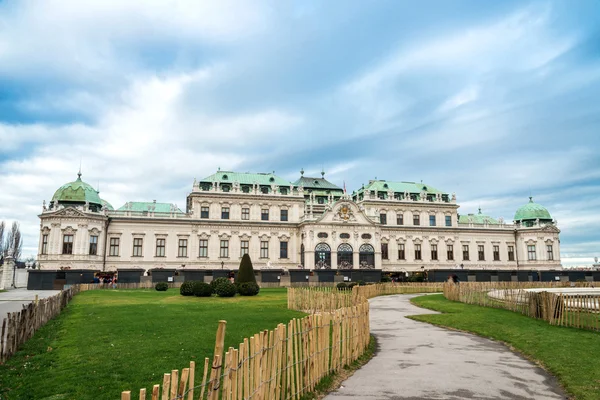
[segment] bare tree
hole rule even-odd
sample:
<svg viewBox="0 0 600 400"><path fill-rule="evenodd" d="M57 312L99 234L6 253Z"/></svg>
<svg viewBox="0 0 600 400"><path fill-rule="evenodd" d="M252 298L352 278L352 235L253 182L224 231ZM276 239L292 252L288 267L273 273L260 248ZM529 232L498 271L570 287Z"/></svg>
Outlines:
<svg viewBox="0 0 600 400"><path fill-rule="evenodd" d="M7 235L4 247L5 248L5 252L12 253L12 257L16 260L20 258L22 250L22 236L20 231L20 227L18 222L14 221L10 230Z"/></svg>
<svg viewBox="0 0 600 400"><path fill-rule="evenodd" d="M4 254L4 237L5 223L4 221L0 221L0 258L2 258Z"/></svg>

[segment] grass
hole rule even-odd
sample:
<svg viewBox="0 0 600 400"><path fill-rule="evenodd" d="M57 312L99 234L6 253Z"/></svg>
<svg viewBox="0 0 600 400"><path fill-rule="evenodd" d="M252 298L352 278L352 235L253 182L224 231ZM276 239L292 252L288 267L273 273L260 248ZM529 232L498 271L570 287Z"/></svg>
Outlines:
<svg viewBox="0 0 600 400"><path fill-rule="evenodd" d="M141 387L151 388L152 384L161 383L163 373L189 366L189 361L196 360L197 368L196 376L200 376L205 357L212 357L218 320L227 320L225 347L237 347L243 339L263 330L275 328L278 323L285 323L295 317L300 317L304 314L287 309L286 289L263 289L257 297L201 298L180 296L178 290L163 292L140 290L90 291L79 294L60 315L37 332L16 355L0 367L0 399L119 399L122 389L137 393Z"/></svg>
<svg viewBox="0 0 600 400"><path fill-rule="evenodd" d="M600 352L600 333L571 328L553 326L543 321L534 319L506 310L490 308L449 301L441 295L430 295L413 298L412 302L418 306L442 312L444 314L411 316L412 319L474 333L481 336L504 342L538 364L557 377L567 392L581 400L600 398L600 364L597 359Z"/></svg>

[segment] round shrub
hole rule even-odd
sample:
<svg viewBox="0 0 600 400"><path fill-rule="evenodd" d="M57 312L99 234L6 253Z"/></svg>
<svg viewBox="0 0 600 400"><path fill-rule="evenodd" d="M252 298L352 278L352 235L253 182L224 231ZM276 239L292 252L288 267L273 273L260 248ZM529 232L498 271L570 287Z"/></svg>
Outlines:
<svg viewBox="0 0 600 400"><path fill-rule="evenodd" d="M352 282L348 284L348 289L351 290L352 290L352 288L358 285L357 282Z"/></svg>
<svg viewBox="0 0 600 400"><path fill-rule="evenodd" d="M361 280L360 280L356 283L360 286L364 286L366 285L365 281Z"/></svg>
<svg viewBox="0 0 600 400"><path fill-rule="evenodd" d="M348 284L345 283L345 282L341 282L337 284L337 290L343 291L348 290Z"/></svg>
<svg viewBox="0 0 600 400"><path fill-rule="evenodd" d="M222 277L221 278L217 278L212 280L210 284L213 293L216 293L216 287L220 285L221 283L226 282L231 283L228 278Z"/></svg>
<svg viewBox="0 0 600 400"><path fill-rule="evenodd" d="M218 283L215 287L214 291L217 296L222 297L233 297L237 293L237 289L235 285L230 282L231 281L226 280L226 281Z"/></svg>
<svg viewBox="0 0 600 400"><path fill-rule="evenodd" d="M260 290L260 288L257 283L250 282L246 282L244 283L240 283L237 287L238 293L243 296L254 296L258 294Z"/></svg>
<svg viewBox="0 0 600 400"><path fill-rule="evenodd" d="M155 289L158 291L167 291L168 289L168 283L166 282L160 282L155 285Z"/></svg>
<svg viewBox="0 0 600 400"><path fill-rule="evenodd" d="M392 282L392 278L388 276L384 276L386 275L382 276L380 282Z"/></svg>
<svg viewBox="0 0 600 400"><path fill-rule="evenodd" d="M193 294L198 297L209 297L211 296L213 291L210 285L210 284L200 281L195 281L193 287Z"/></svg>
<svg viewBox="0 0 600 400"><path fill-rule="evenodd" d="M194 281L184 281L181 286L180 289L180 294L183 296L190 296L194 295L193 291L193 287L195 283Z"/></svg>

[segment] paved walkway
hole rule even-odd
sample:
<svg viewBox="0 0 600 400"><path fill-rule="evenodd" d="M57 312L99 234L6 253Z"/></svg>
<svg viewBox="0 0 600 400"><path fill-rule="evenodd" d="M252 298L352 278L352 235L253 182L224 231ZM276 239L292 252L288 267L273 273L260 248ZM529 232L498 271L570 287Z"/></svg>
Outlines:
<svg viewBox="0 0 600 400"><path fill-rule="evenodd" d="M22 309L22 305L27 304L34 300L36 295L38 295L40 299L52 296L61 292L58 290L28 290L23 288L21 289L13 289L0 293L0 325L8 312L20 311Z"/></svg>
<svg viewBox="0 0 600 400"><path fill-rule="evenodd" d="M566 399L555 378L501 344L469 334L443 329L432 325L403 318L408 315L431 314L436 312L419 308L409 303L409 299L416 295L379 296L371 300L371 329L378 341L379 348L375 357L342 384L341 388L325 397L326 400L357 399L383 400L418 399L491 399L495 400L520 399Z"/></svg>

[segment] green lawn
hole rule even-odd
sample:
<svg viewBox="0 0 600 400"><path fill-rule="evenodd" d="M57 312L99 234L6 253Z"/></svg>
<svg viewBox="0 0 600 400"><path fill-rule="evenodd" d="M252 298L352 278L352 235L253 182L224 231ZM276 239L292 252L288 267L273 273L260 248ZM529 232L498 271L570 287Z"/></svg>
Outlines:
<svg viewBox="0 0 600 400"><path fill-rule="evenodd" d="M570 328L551 326L546 322L534 319L506 310L483 307L449 301L441 295L431 295L414 298L412 302L418 306L443 312L445 314L411 316L412 319L471 332L509 344L527 357L538 362L559 379L565 389L577 399L600 399L600 363L597 358L600 353L600 333Z"/></svg>
<svg viewBox="0 0 600 400"><path fill-rule="evenodd" d="M212 357L218 320L227 320L225 347L237 347L243 339L265 329L272 329L279 323L286 323L291 319L305 314L286 309L286 289L263 289L257 297L210 298L182 297L177 289L164 292L139 290L91 291L78 294L60 316L38 331L22 350L4 365L0 365L0 399L119 399L121 390L131 390L136 394L142 386L150 389L153 384L162 382L163 373L189 366L189 361L194 360L197 364L196 376L200 376L205 357Z"/></svg>

